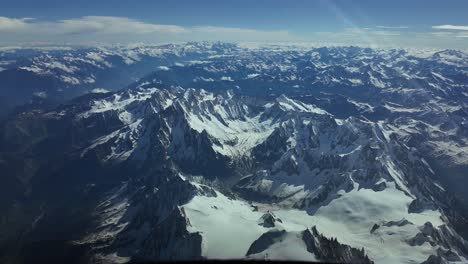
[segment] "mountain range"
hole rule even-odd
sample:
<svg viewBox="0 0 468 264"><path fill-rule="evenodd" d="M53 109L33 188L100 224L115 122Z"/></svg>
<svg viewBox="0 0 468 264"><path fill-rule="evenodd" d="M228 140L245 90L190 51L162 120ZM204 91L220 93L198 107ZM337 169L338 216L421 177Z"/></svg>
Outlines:
<svg viewBox="0 0 468 264"><path fill-rule="evenodd" d="M136 261L219 259L261 259L364 263L459 263L468 261L468 196L464 188L468 181L468 53L457 50L376 49L361 47L311 47L270 45L251 47L235 44L202 42L170 45L103 48L86 47L14 48L0 50L0 95L3 114L0 125L0 170L3 174L0 189L0 261L7 263L57 262L92 263L123 263Z"/></svg>

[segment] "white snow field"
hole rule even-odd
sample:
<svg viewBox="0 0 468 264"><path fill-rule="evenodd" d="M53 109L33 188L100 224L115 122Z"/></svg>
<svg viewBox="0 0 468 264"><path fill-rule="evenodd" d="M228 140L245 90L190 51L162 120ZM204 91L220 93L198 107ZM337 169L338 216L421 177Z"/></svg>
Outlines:
<svg viewBox="0 0 468 264"><path fill-rule="evenodd" d="M339 191L340 198L332 200L329 204L318 209L314 215L309 215L305 211L283 207L279 204L268 205L255 203L251 204L247 201L229 198L216 190L217 197L196 196L188 203L183 206L191 224L189 232L200 232L203 238L203 256L216 259L236 259L245 258L250 245L264 233L272 229L256 224L262 215L268 212L273 212L283 223L276 222L274 228L287 231L282 241L271 246L263 252L248 257L262 259L266 256L271 259L284 260L316 260L315 256L307 251L304 243L299 234L302 231L315 225L319 231L329 238L336 237L340 243L344 243L359 249L364 247L369 257L377 263L420 263L426 260L430 254L435 254L437 247L433 247L427 242L419 246L411 246L406 242L420 232L419 227L430 221L434 227L444 224L438 211L427 210L420 213L408 213L408 206L412 199L396 188L393 183L387 182L388 188L379 192L361 188L356 184L351 192ZM402 226L382 226L375 232L370 232L373 225L391 221L396 221L405 219L412 223ZM253 205L259 206L256 212Z"/></svg>

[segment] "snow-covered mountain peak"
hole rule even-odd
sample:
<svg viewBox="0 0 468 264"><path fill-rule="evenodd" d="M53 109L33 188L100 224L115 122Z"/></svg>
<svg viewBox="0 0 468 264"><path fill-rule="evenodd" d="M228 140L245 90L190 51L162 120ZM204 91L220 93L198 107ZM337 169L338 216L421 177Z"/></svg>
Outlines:
<svg viewBox="0 0 468 264"><path fill-rule="evenodd" d="M277 107L282 110L286 112L296 111L299 112L309 112L319 114L328 114L327 112L315 106L303 103L303 102L298 101L288 98L286 95L282 94L274 100L274 103L269 103L265 105L266 108Z"/></svg>

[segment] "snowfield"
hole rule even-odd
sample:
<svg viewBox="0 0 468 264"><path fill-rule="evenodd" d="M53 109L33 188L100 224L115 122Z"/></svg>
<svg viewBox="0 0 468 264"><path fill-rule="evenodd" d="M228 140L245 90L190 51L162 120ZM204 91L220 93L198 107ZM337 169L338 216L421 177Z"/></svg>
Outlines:
<svg viewBox="0 0 468 264"><path fill-rule="evenodd" d="M255 240L270 229L256 224L262 215L268 212L274 213L282 222L273 228L281 230L285 230L288 234L283 242L275 244L263 252L248 257L264 259L267 255L269 259L282 260L300 260L312 261L317 260L314 255L307 251L303 241L298 237L298 233L314 226L327 237L336 237L338 241L358 248L364 247L371 258L377 263L419 263L425 261L428 255L433 254L437 251L437 247L433 247L427 242L419 246L410 246L407 242L420 232L419 227L428 222L437 227L444 224L440 212L428 210L418 213L408 213L408 206L412 199L396 188L394 184L389 183L389 188L379 192L367 189L362 189L356 184L350 192L343 191L338 192L339 197L326 206L320 208L311 216L305 211L281 207L280 205L255 203L229 198L216 190L217 197L196 196L188 203L183 206L191 225L189 232L200 232L203 238L203 256L215 259L238 259L245 258L249 247ZM412 223L401 227L385 227L375 233L370 232L373 225L391 221L396 221L405 219ZM258 207L258 211L253 208Z"/></svg>

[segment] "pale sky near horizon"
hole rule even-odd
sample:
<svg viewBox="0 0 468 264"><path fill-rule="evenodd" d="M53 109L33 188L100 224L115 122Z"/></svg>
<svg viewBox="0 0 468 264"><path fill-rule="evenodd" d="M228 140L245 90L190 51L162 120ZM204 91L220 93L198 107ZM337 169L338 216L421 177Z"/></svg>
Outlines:
<svg viewBox="0 0 468 264"><path fill-rule="evenodd" d="M361 45L405 47L468 48L468 1L447 0L443 1L428 0L424 1L400 0L387 1L353 0L179 0L164 1L84 0L79 1L53 0L18 0L12 1L0 0L0 45L55 44L106 44L159 43L206 40L211 41L287 43L294 42L334 43L348 45Z"/></svg>

